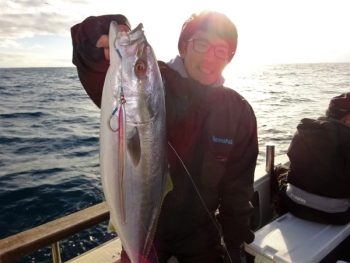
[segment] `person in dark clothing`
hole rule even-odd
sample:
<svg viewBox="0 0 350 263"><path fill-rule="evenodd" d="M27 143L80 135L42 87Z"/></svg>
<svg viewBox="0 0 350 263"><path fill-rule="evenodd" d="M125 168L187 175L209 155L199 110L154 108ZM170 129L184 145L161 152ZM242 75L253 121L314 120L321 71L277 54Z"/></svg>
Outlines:
<svg viewBox="0 0 350 263"><path fill-rule="evenodd" d="M223 86L224 82L222 71L234 56L237 45L237 31L235 25L223 14L210 11L203 11L199 15L193 14L183 25L178 45L180 55L168 63L158 62L159 68L165 84L166 94L166 106L167 138L170 145L167 153L173 185L173 189L164 199L153 243L154 247L146 258L151 262L166 262L172 256L176 256L180 263L245 262L243 243L251 243L254 239L254 235L249 226L249 219L253 211L250 201L253 194L254 172L258 153L257 126L253 109L243 97L232 89ZM102 39L108 39L109 24L112 20L131 29L125 16L117 15L110 16L90 17L71 28L73 44L73 62L77 67L79 77L86 91L95 104L100 108L104 78L108 68L108 44ZM220 230L227 248L223 257ZM123 252L121 262L128 262L127 255ZM218 229L217 218L222 226ZM215 216L217 209L219 214Z"/></svg>
<svg viewBox="0 0 350 263"><path fill-rule="evenodd" d="M320 223L339 225L350 223L350 93L345 93L332 99L326 112L326 117L321 117L316 120L310 119L302 119L293 138L287 154L291 162L288 174L284 201L288 211L300 218Z"/></svg>

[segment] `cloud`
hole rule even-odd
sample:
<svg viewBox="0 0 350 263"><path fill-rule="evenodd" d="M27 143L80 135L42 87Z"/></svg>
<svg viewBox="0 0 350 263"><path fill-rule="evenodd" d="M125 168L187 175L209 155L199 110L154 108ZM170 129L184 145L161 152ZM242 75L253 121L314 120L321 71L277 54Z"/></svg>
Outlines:
<svg viewBox="0 0 350 263"><path fill-rule="evenodd" d="M15 41L11 39L0 39L0 48L19 48L22 46L19 44Z"/></svg>
<svg viewBox="0 0 350 263"><path fill-rule="evenodd" d="M0 53L0 62L9 61L9 60L23 58L23 56L26 54L17 53L1 52Z"/></svg>
<svg viewBox="0 0 350 263"><path fill-rule="evenodd" d="M0 38L11 39L29 37L36 35L68 35L71 26L81 21L78 10L84 5L86 5L90 2L82 0L74 0L70 1L66 0L53 1L47 0L14 0L12 1L8 0L4 2L0 11L0 22L1 26L0 31ZM82 17L85 14L80 13Z"/></svg>

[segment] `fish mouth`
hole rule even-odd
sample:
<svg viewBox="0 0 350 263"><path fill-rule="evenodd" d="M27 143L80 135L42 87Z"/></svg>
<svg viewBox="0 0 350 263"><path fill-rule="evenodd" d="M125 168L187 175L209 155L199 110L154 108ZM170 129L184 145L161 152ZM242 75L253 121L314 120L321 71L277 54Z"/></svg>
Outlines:
<svg viewBox="0 0 350 263"><path fill-rule="evenodd" d="M141 42L146 38L144 34L143 25L141 22L137 27L132 30L128 32L124 32L114 40L114 45L116 48L116 42L119 41L119 45L124 46L131 45L137 42Z"/></svg>

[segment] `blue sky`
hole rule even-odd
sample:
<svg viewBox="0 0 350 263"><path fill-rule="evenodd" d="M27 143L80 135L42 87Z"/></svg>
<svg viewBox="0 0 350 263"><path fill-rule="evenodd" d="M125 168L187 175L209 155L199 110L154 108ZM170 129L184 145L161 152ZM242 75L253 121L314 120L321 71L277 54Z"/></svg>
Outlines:
<svg viewBox="0 0 350 263"><path fill-rule="evenodd" d="M237 25L239 36L238 49L236 55L231 64L236 66L245 65L284 63L317 63L350 62L350 0L335 0L329 1L317 0L296 0L292 1L274 0L229 0L203 1L191 0L165 1L158 0L146 1L133 0L125 1L105 0L94 1L90 0L0 0L0 67L72 67L71 58L72 51L70 35L70 27L89 16L117 13L121 13L127 16L135 28L139 23L143 23L148 40L153 47L159 60L167 61L178 55L177 42L182 24L192 13L197 13L206 8L224 13Z"/></svg>

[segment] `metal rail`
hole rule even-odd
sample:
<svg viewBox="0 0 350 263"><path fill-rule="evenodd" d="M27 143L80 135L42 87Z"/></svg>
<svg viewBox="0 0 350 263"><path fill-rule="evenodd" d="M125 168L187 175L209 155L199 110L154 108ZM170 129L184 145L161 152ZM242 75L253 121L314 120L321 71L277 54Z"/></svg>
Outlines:
<svg viewBox="0 0 350 263"><path fill-rule="evenodd" d="M53 263L62 263L61 258L59 244L59 242L55 242L55 243L51 245L52 255Z"/></svg>
<svg viewBox="0 0 350 263"><path fill-rule="evenodd" d="M270 173L270 174L274 171L274 167L275 149L275 145L273 144L266 144L266 172Z"/></svg>

